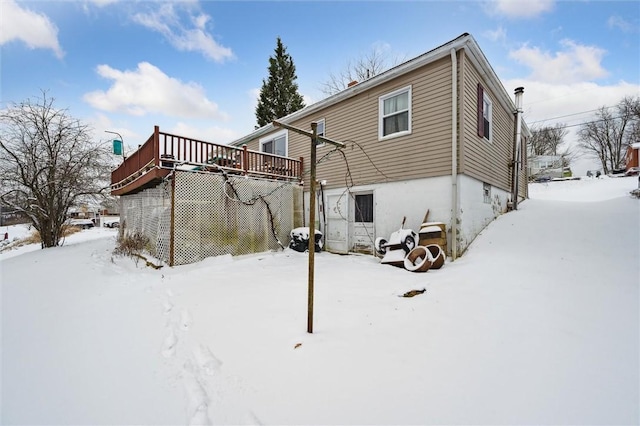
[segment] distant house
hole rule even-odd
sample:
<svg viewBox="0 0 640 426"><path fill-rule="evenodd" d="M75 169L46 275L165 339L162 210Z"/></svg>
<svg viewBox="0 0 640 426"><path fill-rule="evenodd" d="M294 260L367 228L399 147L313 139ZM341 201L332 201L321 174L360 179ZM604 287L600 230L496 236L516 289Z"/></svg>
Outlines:
<svg viewBox="0 0 640 426"><path fill-rule="evenodd" d="M449 254L455 257L463 252L484 227L518 201L527 198L527 156L525 146L530 133L516 108L517 96L522 100L522 90L516 90L515 102L505 89L473 37L465 34L385 72L353 85L334 95L280 119L283 124L308 130L312 121L318 123L318 132L327 138L345 143L347 147L338 153L331 144L318 145L317 178L319 182L317 224L325 234L325 248L337 253L360 252L373 253L375 237L387 237L400 227L406 217L405 227L419 231L428 209L428 220L446 224ZM231 143L235 147L245 146L255 151L305 159L305 216L309 217L308 173L310 138L269 124Z"/></svg>
<svg viewBox="0 0 640 426"><path fill-rule="evenodd" d="M633 143L627 147L625 162L626 165L625 170L629 171L628 170L633 167L639 167L640 165L639 159L640 143Z"/></svg>
<svg viewBox="0 0 640 426"><path fill-rule="evenodd" d="M529 169L529 178L534 179L543 177L548 178L560 178L564 177L563 161L562 156L556 155L538 155L529 157L528 165Z"/></svg>

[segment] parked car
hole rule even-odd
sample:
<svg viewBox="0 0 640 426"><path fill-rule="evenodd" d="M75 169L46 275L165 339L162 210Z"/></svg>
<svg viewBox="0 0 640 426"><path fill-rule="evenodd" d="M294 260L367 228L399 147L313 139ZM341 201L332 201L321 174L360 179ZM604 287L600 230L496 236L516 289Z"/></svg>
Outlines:
<svg viewBox="0 0 640 426"><path fill-rule="evenodd" d="M104 223L104 227L111 228L119 228L119 221L113 221L111 222L106 222Z"/></svg>
<svg viewBox="0 0 640 426"><path fill-rule="evenodd" d="M635 176L640 174L640 167L632 167L627 170L626 169L625 175L628 176Z"/></svg>
<svg viewBox="0 0 640 426"><path fill-rule="evenodd" d="M89 229L94 227L95 225L93 221L89 219L68 219L66 222L67 225L72 226L79 227L83 229Z"/></svg>

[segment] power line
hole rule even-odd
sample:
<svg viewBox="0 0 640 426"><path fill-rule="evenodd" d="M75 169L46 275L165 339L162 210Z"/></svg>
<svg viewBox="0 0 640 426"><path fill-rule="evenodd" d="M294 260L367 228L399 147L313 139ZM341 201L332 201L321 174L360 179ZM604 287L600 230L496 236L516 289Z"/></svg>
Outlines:
<svg viewBox="0 0 640 426"><path fill-rule="evenodd" d="M603 108L608 109L616 107L615 105L613 106L605 106L597 109L580 112L565 115L548 118L534 121L526 124L533 124L541 122L549 121L558 119L568 117L584 114L599 111Z"/></svg>
<svg viewBox="0 0 640 426"><path fill-rule="evenodd" d="M595 120L592 120L581 123L575 124L571 124L562 126L554 127L556 129L560 129L558 130L574 127L586 125L601 122L623 118L623 116L614 116L616 117L612 117Z"/></svg>

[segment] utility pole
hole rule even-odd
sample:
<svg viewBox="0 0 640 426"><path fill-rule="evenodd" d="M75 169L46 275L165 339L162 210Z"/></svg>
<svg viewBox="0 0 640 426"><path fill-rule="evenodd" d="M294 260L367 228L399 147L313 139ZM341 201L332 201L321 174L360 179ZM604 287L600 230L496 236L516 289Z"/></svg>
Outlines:
<svg viewBox="0 0 640 426"><path fill-rule="evenodd" d="M315 197L316 187L316 149L318 141L332 144L339 147L344 148L345 144L323 137L317 135L317 122L311 122L312 132L307 131L275 121L272 122L275 127L281 127L309 137L311 141L310 154L310 202L309 225L308 270L308 305L307 328L307 333L313 333L313 316L314 294L314 271L315 267L314 263L315 253L315 217L316 201Z"/></svg>

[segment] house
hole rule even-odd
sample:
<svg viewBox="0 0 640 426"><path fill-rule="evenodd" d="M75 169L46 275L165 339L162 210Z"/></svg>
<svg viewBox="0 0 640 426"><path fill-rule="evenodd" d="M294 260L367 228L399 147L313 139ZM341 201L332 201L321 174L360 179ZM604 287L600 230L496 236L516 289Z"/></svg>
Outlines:
<svg viewBox="0 0 640 426"><path fill-rule="evenodd" d="M625 162L626 165L625 170L628 171L633 167L637 168L640 167L639 156L640 147L640 143L633 143L628 146L626 151Z"/></svg>
<svg viewBox="0 0 640 426"><path fill-rule="evenodd" d="M527 197L526 138L531 134L521 117L522 88L516 89L515 100L510 97L473 37L465 33L453 40L369 79L349 86L345 90L278 120L289 126L309 130L312 122L317 123L318 135L347 144L346 148L338 150L331 144L317 145L318 208L316 225L324 233L326 250L339 253L358 252L373 253L376 237L387 237L400 228L405 218L404 226L419 231L428 211L427 222L443 223L446 229L448 253L454 258L463 253L480 231L499 215ZM305 217L309 217L308 173L311 144L309 137L271 123L231 143L235 147L245 146L254 151L304 159L305 193Z"/></svg>
<svg viewBox="0 0 640 426"><path fill-rule="evenodd" d="M535 156L530 156L528 162L528 175L530 179L543 178L563 178L565 173L564 171L562 155L537 155Z"/></svg>

